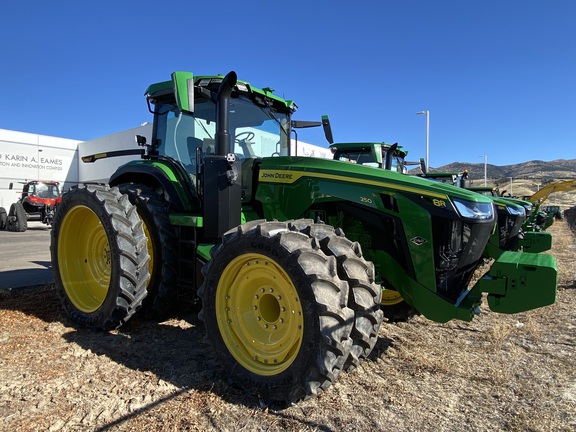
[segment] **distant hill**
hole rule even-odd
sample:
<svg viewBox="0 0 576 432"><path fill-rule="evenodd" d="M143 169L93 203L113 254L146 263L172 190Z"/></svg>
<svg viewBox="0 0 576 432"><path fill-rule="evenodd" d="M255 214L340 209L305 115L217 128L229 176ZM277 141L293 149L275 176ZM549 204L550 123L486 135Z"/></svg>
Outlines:
<svg viewBox="0 0 576 432"><path fill-rule="evenodd" d="M499 188L500 192L511 193L515 196L522 197L531 195L547 184L559 180L576 179L576 159L567 160L561 159L548 162L537 160L511 165L499 166L487 164L487 185ZM472 186L484 186L484 163L464 163L456 162L443 166L430 169L429 172L461 172L468 169L468 184ZM554 192L549 198L548 202L560 205L564 209L576 207L576 191ZM410 169L410 174L416 174L420 172L419 168Z"/></svg>
<svg viewBox="0 0 576 432"><path fill-rule="evenodd" d="M490 179L505 179L511 177L515 179L528 179L537 180L543 184L553 180L564 179L572 179L576 178L576 159L565 160L565 158L547 162L539 160L535 160L518 164L499 166L487 164L487 177ZM484 179L484 163L466 163L456 162L436 168L431 168L430 171L457 172L468 170L470 179Z"/></svg>

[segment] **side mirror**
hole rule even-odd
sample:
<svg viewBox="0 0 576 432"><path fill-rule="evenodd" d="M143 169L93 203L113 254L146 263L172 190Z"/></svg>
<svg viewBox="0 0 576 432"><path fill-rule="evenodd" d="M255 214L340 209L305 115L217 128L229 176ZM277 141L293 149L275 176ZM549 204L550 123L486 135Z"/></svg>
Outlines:
<svg viewBox="0 0 576 432"><path fill-rule="evenodd" d="M330 123L329 119L327 115L322 115L322 122L313 121L291 120L291 127L294 129L308 128L322 126L323 128L326 139L329 143L329 144L333 144L333 137Z"/></svg>
<svg viewBox="0 0 576 432"><path fill-rule="evenodd" d="M194 83L193 74L189 72L185 72L177 71L172 74L172 79L177 103L179 110L194 113Z"/></svg>
<svg viewBox="0 0 576 432"><path fill-rule="evenodd" d="M135 138L137 145L142 147L146 146L147 142L147 140L145 136L140 135L136 135Z"/></svg>
<svg viewBox="0 0 576 432"><path fill-rule="evenodd" d="M426 163L424 158L420 158L420 168L423 175L426 176L427 172L427 170Z"/></svg>
<svg viewBox="0 0 576 432"><path fill-rule="evenodd" d="M322 124L324 131L325 137L329 144L333 144L334 143L333 136L329 119L328 115L323 115L322 118Z"/></svg>

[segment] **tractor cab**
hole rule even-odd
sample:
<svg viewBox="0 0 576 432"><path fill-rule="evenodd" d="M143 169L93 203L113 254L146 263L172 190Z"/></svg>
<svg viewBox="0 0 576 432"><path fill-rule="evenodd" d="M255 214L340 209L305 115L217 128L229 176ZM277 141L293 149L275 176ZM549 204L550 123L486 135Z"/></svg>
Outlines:
<svg viewBox="0 0 576 432"><path fill-rule="evenodd" d="M232 91L227 111L228 121L226 139L220 143L216 140L218 132L217 91L224 77L195 77L193 106L183 107L176 99L171 81L154 85L149 88L147 94L149 103L153 104L154 122L152 149L154 155L166 157L178 162L192 175L198 175L202 158L207 155L233 155L241 161L269 156L288 156L290 151L290 114L294 109L284 103L274 103L276 100L269 89L263 90L263 94L252 92L249 83L238 82ZM164 93L162 86L171 91Z"/></svg>
<svg viewBox="0 0 576 432"><path fill-rule="evenodd" d="M137 137L138 144L146 148L142 161L133 161L120 168L110 179L110 185L121 184L133 176L135 171L141 173L140 181L146 184L161 184L163 190L175 208L173 220L185 226L203 227L202 238L213 242L229 229L241 223L243 216L242 207L250 204L254 200L258 167L262 159L268 157L289 156L291 152L291 115L298 107L291 101L277 97L270 88L259 89L246 82L237 80L236 74L232 72L225 76L195 76L188 72L174 72L171 80L154 84L147 89L146 96L150 112L154 114L152 139L149 145L143 137ZM150 163L160 169L150 170Z"/></svg>
<svg viewBox="0 0 576 432"><path fill-rule="evenodd" d="M499 190L498 187L480 186L471 186L466 189L468 189L486 196L492 197L496 197L500 196Z"/></svg>
<svg viewBox="0 0 576 432"><path fill-rule="evenodd" d="M27 216L27 220L38 220L46 224L51 225L56 205L61 201L61 194L58 182L52 181L39 181L27 181L23 186L20 201Z"/></svg>
<svg viewBox="0 0 576 432"><path fill-rule="evenodd" d="M339 143L333 144L329 147L333 154L333 159L341 161L379 168L385 168L389 170L402 173L406 173L406 166L405 157L409 153L397 144L390 144L383 142L381 143Z"/></svg>
<svg viewBox="0 0 576 432"><path fill-rule="evenodd" d="M30 200L34 202L41 202L45 204L54 205L60 196L59 183L50 181L30 181L23 185L21 200Z"/></svg>
<svg viewBox="0 0 576 432"><path fill-rule="evenodd" d="M465 188L465 183L468 178L468 171L464 170L463 172L426 172L421 174L420 176L427 179L447 184L451 184L453 186L461 188Z"/></svg>

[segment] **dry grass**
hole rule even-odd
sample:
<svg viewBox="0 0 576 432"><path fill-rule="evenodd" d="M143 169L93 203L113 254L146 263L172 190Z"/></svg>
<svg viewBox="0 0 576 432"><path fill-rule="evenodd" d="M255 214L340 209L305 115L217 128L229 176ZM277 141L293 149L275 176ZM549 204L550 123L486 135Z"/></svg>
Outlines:
<svg viewBox="0 0 576 432"><path fill-rule="evenodd" d="M159 431L171 430L274 431L363 431L367 430L422 431L576 431L576 377L574 352L576 344L574 238L564 222L553 224L554 254L558 260L560 285L556 305L516 315L500 315L483 308L483 314L470 323L454 321L441 325L419 317L407 323L383 324L378 343L372 355L354 372L342 375L336 384L316 398L285 409L272 409L230 384L203 338L203 332L189 319L175 319L160 323L135 320L117 332L102 334L76 328L61 313L53 290L0 297L0 429L14 431L45 430L82 431L86 430Z"/></svg>

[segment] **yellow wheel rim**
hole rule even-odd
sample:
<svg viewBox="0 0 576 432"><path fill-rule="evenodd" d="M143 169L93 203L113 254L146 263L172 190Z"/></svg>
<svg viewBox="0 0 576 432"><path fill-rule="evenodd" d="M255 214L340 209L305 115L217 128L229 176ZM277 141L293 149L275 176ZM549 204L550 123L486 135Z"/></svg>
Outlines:
<svg viewBox="0 0 576 432"><path fill-rule="evenodd" d="M109 242L105 230L96 214L89 208L85 206L75 206L65 216L61 224L58 242L58 263L63 286L69 299L76 308L85 313L95 312L103 303L108 293L111 273L111 258Z"/></svg>
<svg viewBox="0 0 576 432"><path fill-rule="evenodd" d="M148 227L143 218L141 218L143 226L143 230L145 235L147 239L147 248L148 254L150 258L148 266L148 270L150 275L150 277L147 282L146 286L148 287L152 279L154 264L154 250Z"/></svg>
<svg viewBox="0 0 576 432"><path fill-rule="evenodd" d="M262 376L271 376L282 372L292 364L300 350L303 334L303 313L299 296L289 277L275 261L263 255L251 253L239 256L226 266L219 281L216 294L216 316L221 336L229 351L240 364L249 371Z"/></svg>
<svg viewBox="0 0 576 432"><path fill-rule="evenodd" d="M382 292L382 297L381 304L385 306L392 306L400 303L404 300L400 293L398 291L389 289L383 289Z"/></svg>

